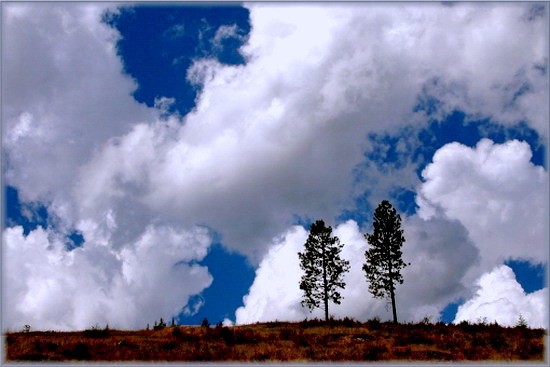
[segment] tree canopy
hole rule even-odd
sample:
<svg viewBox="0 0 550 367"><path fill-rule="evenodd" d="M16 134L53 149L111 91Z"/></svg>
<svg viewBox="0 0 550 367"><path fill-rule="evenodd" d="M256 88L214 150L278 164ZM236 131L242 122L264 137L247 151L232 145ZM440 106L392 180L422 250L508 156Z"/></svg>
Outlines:
<svg viewBox="0 0 550 367"><path fill-rule="evenodd" d="M401 220L400 216L388 200L383 200L374 212L373 233L364 235L371 247L365 253L366 263L362 266L369 284L369 291L377 298L391 298L393 314L393 321L397 323L397 316L395 298L395 287L397 283L402 284L403 280L401 273L401 269L410 264L405 264L402 258L402 253L401 248L405 240L401 226Z"/></svg>
<svg viewBox="0 0 550 367"><path fill-rule="evenodd" d="M318 220L310 226L310 232L303 253L298 253L301 268L304 272L300 283L300 287L304 292L304 297L301 304L310 308L310 310L320 306L322 301L325 314L325 320L328 321L329 313L329 300L339 305L342 298L339 289L345 289L345 284L342 279L345 272L349 271L349 261L340 258L340 253L344 245L340 243L338 237L332 235L332 227L326 227L323 220Z"/></svg>

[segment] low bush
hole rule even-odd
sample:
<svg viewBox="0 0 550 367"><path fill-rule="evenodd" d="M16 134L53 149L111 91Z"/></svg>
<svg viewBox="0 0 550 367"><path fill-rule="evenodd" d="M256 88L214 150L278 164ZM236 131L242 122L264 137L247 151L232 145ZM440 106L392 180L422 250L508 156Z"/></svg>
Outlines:
<svg viewBox="0 0 550 367"><path fill-rule="evenodd" d="M95 328L91 328L83 331L83 336L87 338L106 338L110 335L109 330Z"/></svg>

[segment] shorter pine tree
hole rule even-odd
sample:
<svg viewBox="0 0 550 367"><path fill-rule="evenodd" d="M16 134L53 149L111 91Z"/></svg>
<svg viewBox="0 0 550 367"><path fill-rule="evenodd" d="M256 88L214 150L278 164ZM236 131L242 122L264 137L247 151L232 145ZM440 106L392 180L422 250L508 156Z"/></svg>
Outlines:
<svg viewBox="0 0 550 367"><path fill-rule="evenodd" d="M332 235L332 227L326 227L324 221L318 220L310 226L310 232L303 253L298 253L301 269L305 272L301 279L300 287L304 292L304 298L301 305L306 305L311 310L320 306L322 301L325 314L325 321L328 321L329 315L329 300L339 305L342 297L338 290L340 288L345 289L345 283L342 279L344 273L349 271L349 261L340 258L340 253L344 245L340 243L338 237Z"/></svg>

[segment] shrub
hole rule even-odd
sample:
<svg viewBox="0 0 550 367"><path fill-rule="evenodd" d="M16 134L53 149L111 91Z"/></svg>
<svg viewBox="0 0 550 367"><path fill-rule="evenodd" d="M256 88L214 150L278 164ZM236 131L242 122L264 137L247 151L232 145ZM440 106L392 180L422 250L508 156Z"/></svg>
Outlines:
<svg viewBox="0 0 550 367"><path fill-rule="evenodd" d="M395 344L396 346L419 345L433 345L434 343L433 339L427 336L421 334L415 333L411 333L397 340Z"/></svg>
<svg viewBox="0 0 550 367"><path fill-rule="evenodd" d="M69 354L70 357L79 360L87 360L91 359L91 356L89 352L88 347L86 344L82 343L77 343Z"/></svg>
<svg viewBox="0 0 550 367"><path fill-rule="evenodd" d="M352 318L346 317L342 320L342 325L345 327L354 327L358 325L360 323Z"/></svg>
<svg viewBox="0 0 550 367"><path fill-rule="evenodd" d="M156 330L161 330L165 328L166 327L166 323L163 320L161 316L159 323L157 325L156 320L153 329Z"/></svg>
<svg viewBox="0 0 550 367"><path fill-rule="evenodd" d="M110 335L109 330L105 329L100 329L96 326L89 329L84 330L83 335L84 337L89 338L105 338L109 336Z"/></svg>
<svg viewBox="0 0 550 367"><path fill-rule="evenodd" d="M232 340L234 344L256 344L259 342L259 338L253 330L245 329L235 329L233 332Z"/></svg>
<svg viewBox="0 0 550 367"><path fill-rule="evenodd" d="M320 326L324 324L324 321L321 320L316 318L310 320L306 318L306 319L300 322L299 325L302 328L308 328L313 327Z"/></svg>
<svg viewBox="0 0 550 367"><path fill-rule="evenodd" d="M484 326L488 324L488 322L487 317L478 317L476 324L477 325L482 325Z"/></svg>
<svg viewBox="0 0 550 367"><path fill-rule="evenodd" d="M204 318L201 324L201 327L208 328L210 328L210 324L207 318Z"/></svg>
<svg viewBox="0 0 550 367"><path fill-rule="evenodd" d="M227 327L219 326L217 326L213 329L209 330L207 335L209 336L209 339L220 339L224 341L226 345L231 345L235 344L235 332L231 329Z"/></svg>
<svg viewBox="0 0 550 367"><path fill-rule="evenodd" d="M492 334L489 339L489 342L493 349L500 350L509 346L507 342L506 341L505 337L502 336L502 334Z"/></svg>
<svg viewBox="0 0 550 367"><path fill-rule="evenodd" d="M172 350L176 349L177 345L177 343L173 342L167 342L162 345L162 349L168 351L168 350Z"/></svg>
<svg viewBox="0 0 550 367"><path fill-rule="evenodd" d="M46 349L51 352L57 350L59 346L57 343L49 342L48 341L45 345Z"/></svg>
<svg viewBox="0 0 550 367"><path fill-rule="evenodd" d="M367 327L372 330L376 330L380 329L381 325L381 323L379 317L374 317L374 318L367 321L366 324Z"/></svg>
<svg viewBox="0 0 550 367"><path fill-rule="evenodd" d="M364 360L373 361L381 359L381 356L389 350L385 347L383 346L370 346L372 347L367 347L363 354L363 358Z"/></svg>
<svg viewBox="0 0 550 367"><path fill-rule="evenodd" d="M220 336L224 341L227 345L231 345L235 344L234 332L230 329L227 327L222 327L220 330Z"/></svg>
<svg viewBox="0 0 550 367"><path fill-rule="evenodd" d="M465 329L471 326L469 322L466 320L461 321L458 325L460 327L464 329Z"/></svg>
<svg viewBox="0 0 550 367"><path fill-rule="evenodd" d="M289 327L285 327L280 330L280 336L281 340L292 340L295 336L296 332L293 328Z"/></svg>
<svg viewBox="0 0 550 367"><path fill-rule="evenodd" d="M427 315L419 322L424 325L428 325L431 324L431 317Z"/></svg>

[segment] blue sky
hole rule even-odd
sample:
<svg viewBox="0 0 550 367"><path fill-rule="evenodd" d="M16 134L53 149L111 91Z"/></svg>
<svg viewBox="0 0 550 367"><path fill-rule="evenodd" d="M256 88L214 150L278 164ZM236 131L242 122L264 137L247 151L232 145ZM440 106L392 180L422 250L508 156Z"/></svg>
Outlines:
<svg viewBox="0 0 550 367"><path fill-rule="evenodd" d="M31 21L28 8L5 5L6 75L14 74L5 82L3 168L5 191L4 245L7 279L22 279L5 291L10 300L3 308L17 322L27 321L42 328L80 328L104 321L115 327L142 327L160 318L176 317L179 324L200 324L205 316L211 323L293 319L316 316L300 309L295 284L285 284L299 276L294 257L311 220L325 218L355 251L365 252L362 234L370 230L372 212L381 199L390 199L404 217L407 256L419 265L406 274L401 305L403 318L410 322L427 316L447 322L492 317L505 325L517 318L517 309L526 310L528 321L539 326L538 309L547 306L547 209L539 198L547 198L547 118L548 82L547 40L541 30L548 21L548 7L521 5L408 6L400 10L388 4L380 7L276 6L142 6L84 10L75 5L40 6L49 13ZM361 293L361 310L347 305L335 309L336 316L389 318L383 304ZM49 300L57 294L71 295L72 320L60 320ZM498 315L486 306L496 299L505 299L509 314ZM366 287L359 271L348 278L349 291ZM484 287L484 279L501 282L504 293L498 294ZM463 11L444 31L442 20L456 12ZM481 31L486 24L506 25L490 34ZM497 68L486 47L505 60ZM441 280L430 288L419 282L434 276ZM40 247L29 260L18 253ZM32 58L36 49L44 54L43 62ZM377 23L372 14L384 14L385 23ZM462 42L464 49L458 53L452 42ZM63 13L63 28L54 24ZM31 92L37 81L42 94ZM119 313L123 307L132 308L126 316ZM360 295L349 293L350 304ZM451 38L459 30L464 39ZM509 43L510 32L520 34Z"/></svg>

